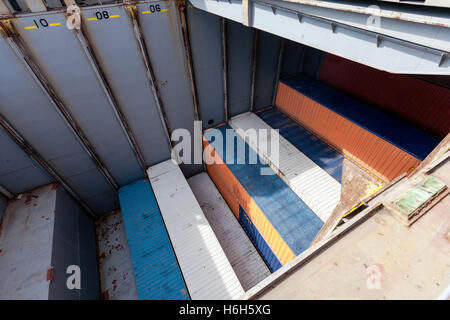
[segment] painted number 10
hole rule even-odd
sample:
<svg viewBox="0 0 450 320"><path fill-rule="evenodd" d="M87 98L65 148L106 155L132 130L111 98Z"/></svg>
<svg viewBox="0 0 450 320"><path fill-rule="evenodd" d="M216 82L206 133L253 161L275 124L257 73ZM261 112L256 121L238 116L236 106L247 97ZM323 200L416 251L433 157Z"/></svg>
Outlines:
<svg viewBox="0 0 450 320"><path fill-rule="evenodd" d="M33 20L33 21L38 29L39 27L40 29L40 25L41 26L45 28L49 26L49 25L45 18L44 20L43 18L41 19L37 20L39 21Z"/></svg>

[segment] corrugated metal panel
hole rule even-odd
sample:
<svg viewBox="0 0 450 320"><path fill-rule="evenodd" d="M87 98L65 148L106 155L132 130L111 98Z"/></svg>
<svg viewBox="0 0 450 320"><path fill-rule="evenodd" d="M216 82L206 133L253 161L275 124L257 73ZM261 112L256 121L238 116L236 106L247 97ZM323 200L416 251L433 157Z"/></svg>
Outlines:
<svg viewBox="0 0 450 320"><path fill-rule="evenodd" d="M259 110L272 105L272 101L274 93L276 81L278 60L280 45L280 38L270 33L259 31L258 37L257 50L256 72L255 89L255 110Z"/></svg>
<svg viewBox="0 0 450 320"><path fill-rule="evenodd" d="M280 134L301 151L336 180L340 185L342 178L342 174L344 157L334 149L320 139L279 111L275 108L271 108L257 113L257 115L273 128L279 130Z"/></svg>
<svg viewBox="0 0 450 320"><path fill-rule="evenodd" d="M119 195L128 242L136 280L136 285L139 299L148 300L181 300L190 299L180 270L157 203L149 182L144 180L139 180L134 183L121 188Z"/></svg>
<svg viewBox="0 0 450 320"><path fill-rule="evenodd" d="M100 283L98 269L96 243L94 221L62 187L55 184L56 193L55 216L54 221L53 240L52 257L51 264L54 268L54 280L50 282L49 297L50 300L96 300L100 298ZM67 268L72 265L76 265L80 267L81 273L81 289L77 290L72 290L67 287Z"/></svg>
<svg viewBox="0 0 450 320"><path fill-rule="evenodd" d="M120 211L114 211L103 216L98 220L96 229L99 252L99 265L101 281L101 289L103 297L112 300L137 300L138 297L135 278L123 220L122 215Z"/></svg>
<svg viewBox="0 0 450 320"><path fill-rule="evenodd" d="M122 6L112 6L103 8L101 12L106 12L111 17L116 17L107 20L86 20L96 17L96 12L100 12L98 8L85 8L82 12L82 18L86 21L85 27L90 37L92 45L101 61L104 73L127 120L141 150L147 166L158 163L170 157L170 148L160 119L141 55L138 49L136 39L125 10ZM141 19L146 19L144 14ZM166 32L160 29L160 33ZM159 152L154 152L155 148Z"/></svg>
<svg viewBox="0 0 450 320"><path fill-rule="evenodd" d="M189 178L188 182L206 217L220 243L244 290L248 290L268 276L270 271L252 243L229 208L209 176L204 172Z"/></svg>
<svg viewBox="0 0 450 320"><path fill-rule="evenodd" d="M344 91L369 103L380 109L399 117L436 136L442 138L450 131L450 110L449 106L450 96L450 89L434 85L406 75L396 74L381 71L328 53L324 60L320 73L319 79L329 85Z"/></svg>
<svg viewBox="0 0 450 320"><path fill-rule="evenodd" d="M267 247L258 246L258 242L255 242L255 232L251 233L247 232L260 253L272 271L276 271L280 267L276 262L286 263L293 259L295 255L282 238L274 227L264 215L255 202L233 174L228 166L224 164L215 164L211 165L207 165L207 170L213 180L218 187L222 195L226 195L228 190L232 190L231 194L233 198L237 199L237 203L231 204L237 206L237 212L234 213L242 225L242 220L240 216L242 205L245 209L243 210L249 212L253 224L258 232L261 236L263 241L268 244L269 251L263 251ZM278 247L277 253L273 252L272 247ZM205 148L212 145L205 141ZM275 255L276 260L271 257ZM227 199L228 197L223 196ZM207 133L206 131L205 138Z"/></svg>
<svg viewBox="0 0 450 320"><path fill-rule="evenodd" d="M1 225L2 215L3 217L3 212L6 206L7 202L7 198L0 194L0 223Z"/></svg>
<svg viewBox="0 0 450 320"><path fill-rule="evenodd" d="M243 140L244 138L249 145L278 175L311 210L324 222L326 221L340 201L341 185L319 166L281 135L277 135L279 146L278 150L274 150L266 133L261 133L260 130L269 133L272 128L255 114L251 113L247 113L230 119L230 125ZM257 141L250 140L244 136L239 135L248 130L255 130L258 137ZM266 151L260 148L260 143L268 145ZM278 153L277 158L273 157L275 153ZM244 131L236 131L240 129Z"/></svg>
<svg viewBox="0 0 450 320"><path fill-rule="evenodd" d="M43 72L71 113L73 117L113 176L120 185L124 185L142 177L143 173L109 102L88 60L72 30L65 27L66 19L63 13L52 12L18 18L13 21L15 28L33 54ZM61 24L55 27L28 29L23 28L35 25L34 20L44 19L50 24ZM95 21L86 23L105 23L111 26L119 24L118 19L109 19L104 21ZM67 147L59 149L67 151ZM52 136L58 136L54 131Z"/></svg>
<svg viewBox="0 0 450 320"><path fill-rule="evenodd" d="M279 269L282 265L276 256L273 251L262 236L245 211L239 206L240 211L239 220L243 228L250 238L253 243L258 249L262 253L262 257L269 267L271 271L275 271Z"/></svg>
<svg viewBox="0 0 450 320"><path fill-rule="evenodd" d="M47 300L49 296L49 283L46 279L47 269L51 266L55 211L56 189L49 185L23 194L21 198L11 202L5 211L1 226L2 230L0 234L0 278L0 299L4 300L15 299L32 299Z"/></svg>
<svg viewBox="0 0 450 320"><path fill-rule="evenodd" d="M55 109L44 93L4 41L0 41L0 98L2 102L0 106L0 112L11 124L20 133L87 203L95 213L103 213L113 209L116 204L116 196L111 188L69 128ZM41 169L14 143L5 141L2 145L0 173L0 183L14 193L21 192L48 183L52 181L45 172ZM36 31L37 38L45 36L45 31ZM59 71L68 79L66 70L62 67ZM3 143L4 134L1 130L0 137Z"/></svg>
<svg viewBox="0 0 450 320"><path fill-rule="evenodd" d="M172 159L148 168L149 179L153 189L177 257L191 298L196 300L223 299L235 299L242 298L244 291L226 256L179 167Z"/></svg>
<svg viewBox="0 0 450 320"><path fill-rule="evenodd" d="M224 92L222 70L222 44L220 35L221 33L221 21L220 17L198 9L187 6L188 26L192 52L196 86L199 103L200 113L203 123L203 128L209 128L225 121L225 117L223 109L224 101Z"/></svg>
<svg viewBox="0 0 450 320"><path fill-rule="evenodd" d="M270 175L261 175L261 169L272 170L260 160L258 164L248 164L248 159L258 157L255 153L240 137L235 134L230 126L226 125L213 130L209 130L204 133L204 144L207 149L205 157L210 157L208 150L218 143L208 144L219 131L224 138L227 134L236 142L241 141L245 147L245 154L236 154L235 150L227 148L227 144L224 140L215 152L225 164L213 164L208 166L215 167L222 177L222 181L227 183L240 204L280 262L284 265L307 248L322 225L321 221L276 174Z"/></svg>
<svg viewBox="0 0 450 320"><path fill-rule="evenodd" d="M302 61L302 55L306 49L306 47L298 43L288 40L286 40L282 60L282 65L280 73L280 78L282 78L289 75L293 75L299 73L301 69Z"/></svg>
<svg viewBox="0 0 450 320"><path fill-rule="evenodd" d="M349 155L370 168L386 180L391 180L402 173L413 168L436 146L439 141L415 129L380 112L313 81L304 77L296 77L295 79L285 80L279 86L276 105L284 112L307 128L328 141L345 154Z"/></svg>
<svg viewBox="0 0 450 320"><path fill-rule="evenodd" d="M172 131L179 128L187 129L194 137L194 113L193 100L187 70L185 50L183 46L183 39L180 25L179 27L178 4L176 1L166 1L161 3L161 8L166 7L168 11L162 11L158 13L144 14L139 18L151 60L152 60L152 65L166 113L169 124ZM181 168L184 174L188 177L201 172L203 168L201 164L182 164ZM148 11L151 3L140 3L137 6L140 13ZM192 160L194 156L194 152L192 151Z"/></svg>
<svg viewBox="0 0 450 320"><path fill-rule="evenodd" d="M250 108L251 86L252 72L253 42L254 30L234 21L228 19L227 24L227 37L228 41L227 46L228 77L229 113L232 116L248 111Z"/></svg>

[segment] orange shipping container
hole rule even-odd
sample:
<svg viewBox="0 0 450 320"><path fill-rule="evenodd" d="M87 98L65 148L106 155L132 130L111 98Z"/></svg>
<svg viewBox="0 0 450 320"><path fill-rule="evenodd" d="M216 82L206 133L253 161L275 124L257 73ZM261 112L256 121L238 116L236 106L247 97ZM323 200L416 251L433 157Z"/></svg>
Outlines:
<svg viewBox="0 0 450 320"><path fill-rule="evenodd" d="M404 172L414 169L440 141L396 119L389 117L381 112L317 82L302 76L297 77L281 81L278 87L276 102L277 107L284 113L300 124L320 137L346 156L356 161L386 182L392 180Z"/></svg>

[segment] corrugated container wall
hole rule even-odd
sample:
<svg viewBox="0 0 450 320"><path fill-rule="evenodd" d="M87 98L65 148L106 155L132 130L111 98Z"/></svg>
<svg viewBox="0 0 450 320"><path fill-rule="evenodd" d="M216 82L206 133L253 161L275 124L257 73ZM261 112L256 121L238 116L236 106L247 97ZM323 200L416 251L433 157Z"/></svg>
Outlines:
<svg viewBox="0 0 450 320"><path fill-rule="evenodd" d="M415 126L439 138L443 138L450 130L450 89L426 82L407 75L395 74L382 71L339 57L329 54L325 55L319 75L319 80L333 87L369 103L384 111L406 120Z"/></svg>
<svg viewBox="0 0 450 320"><path fill-rule="evenodd" d="M276 104L280 110L334 146L342 153L362 164L384 181L389 181L401 174L414 169L438 143L438 140L402 122L388 116L377 110L306 77L298 76L280 82L277 95Z"/></svg>

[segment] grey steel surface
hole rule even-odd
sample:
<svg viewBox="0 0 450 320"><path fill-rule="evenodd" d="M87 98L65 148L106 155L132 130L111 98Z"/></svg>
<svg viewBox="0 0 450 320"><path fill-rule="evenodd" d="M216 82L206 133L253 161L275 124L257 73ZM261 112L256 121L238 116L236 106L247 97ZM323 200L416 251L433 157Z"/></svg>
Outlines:
<svg viewBox="0 0 450 320"><path fill-rule="evenodd" d="M73 300L84 299L100 299L100 287L97 261L95 229L94 222L82 208L59 186L56 191L55 216L53 236L52 259L51 265L54 267L54 280L50 283L49 294L49 299L69 299ZM81 290L69 290L66 285L67 275L66 270L69 265L79 265L81 273Z"/></svg>
<svg viewBox="0 0 450 320"><path fill-rule="evenodd" d="M223 103L224 96L222 72L221 45L221 40L219 36L221 31L221 23L220 18L215 15L187 6L187 17L195 77L200 112L202 119L203 129L210 128L225 121L223 110Z"/></svg>
<svg viewBox="0 0 450 320"><path fill-rule="evenodd" d="M0 158L0 184L13 193L19 193L51 182L53 179L32 160L4 131L0 129L0 145L1 149Z"/></svg>
<svg viewBox="0 0 450 320"><path fill-rule="evenodd" d="M227 21L228 51L228 74L229 116L231 117L250 110L252 67L253 39L253 30L231 20Z"/></svg>
<svg viewBox="0 0 450 320"><path fill-rule="evenodd" d="M83 9L83 15L84 19L95 17L95 13L105 11L110 15L119 15L119 17L107 22L99 20L86 21L85 25L93 45L102 64L106 76L127 119L145 158L147 167L170 158L170 151L156 107L155 102L147 76L144 64L140 55L131 24L123 7L109 7L102 10L94 9Z"/></svg>
<svg viewBox="0 0 450 320"><path fill-rule="evenodd" d="M11 201L3 215L0 238L0 247L2 251L0 255L0 290L0 300L15 299L32 299L47 300L49 293L49 283L46 279L47 270L51 265L51 261L54 226L56 191L51 184L23 194L21 198Z"/></svg>
<svg viewBox="0 0 450 320"><path fill-rule="evenodd" d="M255 101L254 110L256 111L272 105L272 101L277 68L280 44L281 39L275 35L260 31L259 31L257 55L255 91Z"/></svg>
<svg viewBox="0 0 450 320"><path fill-rule="evenodd" d="M448 58L450 49L450 14L442 9L428 10L424 12L423 8L410 6L401 10L385 10L386 4L378 2L381 10L367 7L372 3L347 4L347 9L335 9L316 6L311 2L306 5L269 0L256 0L251 2L250 8L253 13L251 26L318 49L361 63L383 70L396 73L421 74L450 74L450 59ZM191 0L192 4L197 8L243 23L241 1L232 2L204 0ZM380 17L381 24L367 22L378 19ZM377 37L381 35L381 42L377 47Z"/></svg>
<svg viewBox="0 0 450 320"><path fill-rule="evenodd" d="M32 52L34 57L38 62L41 69L71 112L75 120L83 131L116 180L121 185L126 184L142 176L142 172L124 133L93 71L90 66L89 62L72 31L65 27L65 19L62 13L49 13L44 16L49 24L62 23L57 26L27 30L23 28L34 25L33 20L41 19L41 16L19 18L14 21L14 25ZM112 25L118 21L112 19L104 22Z"/></svg>
<svg viewBox="0 0 450 320"><path fill-rule="evenodd" d="M3 214L3 212L6 206L8 199L4 196L0 194L0 223L1 225L1 221Z"/></svg>
<svg viewBox="0 0 450 320"><path fill-rule="evenodd" d="M285 43L283 57L282 62L282 66L280 74L280 78L298 73L301 69L301 61L300 57L302 56L302 52L306 47L298 43L286 39Z"/></svg>
<svg viewBox="0 0 450 320"><path fill-rule="evenodd" d="M84 198L90 198L93 211L100 212L110 211L112 207L111 200L114 196L112 190L78 141L59 115L41 89L4 41L0 41L0 63L2 71L0 75L0 112L16 129L20 127L20 133L68 183ZM29 182L34 187L49 181L51 179L40 179L33 183L34 176L13 181L10 183L17 185L16 189L8 183L4 182L5 187L9 188L12 192L21 192L29 189ZM15 174L22 174L20 171Z"/></svg>
<svg viewBox="0 0 450 320"><path fill-rule="evenodd" d="M179 23L178 10L175 3L171 2L161 2L161 9L165 8L170 10L163 12L156 12L143 15L140 19L142 30L153 65L155 76L158 81L158 86L170 126L172 132L180 127L188 130L193 138L194 134L194 109L192 95L189 82L188 73L181 29ZM184 174L188 177L194 174L202 171L202 165L189 165L183 164L181 167ZM140 13L150 10L150 3L142 3L137 5L138 9ZM192 150L192 158L195 152Z"/></svg>

